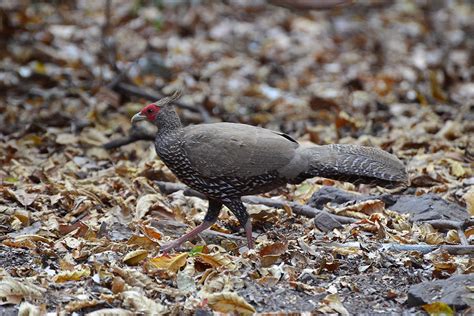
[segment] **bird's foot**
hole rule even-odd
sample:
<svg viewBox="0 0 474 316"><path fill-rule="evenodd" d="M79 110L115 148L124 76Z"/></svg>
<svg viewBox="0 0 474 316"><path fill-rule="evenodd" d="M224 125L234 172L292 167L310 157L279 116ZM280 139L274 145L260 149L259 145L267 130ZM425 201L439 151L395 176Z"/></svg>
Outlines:
<svg viewBox="0 0 474 316"><path fill-rule="evenodd" d="M178 249L180 247L182 243L175 242L178 240L162 245L160 248L160 251L164 253L162 254L169 254L167 253L174 249Z"/></svg>
<svg viewBox="0 0 474 316"><path fill-rule="evenodd" d="M179 248L185 241L192 239L198 235L198 234L207 229L215 222L205 221L204 222L186 234L179 238L175 240L161 246L160 249L161 251L166 253L173 249Z"/></svg>

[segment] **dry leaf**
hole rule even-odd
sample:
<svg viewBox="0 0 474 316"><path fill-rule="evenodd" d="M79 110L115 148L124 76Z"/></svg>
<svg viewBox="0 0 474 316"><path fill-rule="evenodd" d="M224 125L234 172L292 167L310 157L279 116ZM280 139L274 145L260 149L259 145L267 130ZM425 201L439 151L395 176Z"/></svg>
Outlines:
<svg viewBox="0 0 474 316"><path fill-rule="evenodd" d="M260 261L263 268L264 267L268 267L275 263L281 255L285 253L287 249L287 244L282 242L277 242L272 244L264 246L261 250L260 248L259 254L261 257Z"/></svg>
<svg viewBox="0 0 474 316"><path fill-rule="evenodd" d="M67 282L68 281L78 281L84 278L86 278L90 276L91 272L89 267L84 267L86 268L82 268L71 271L63 271L59 273L53 278L54 282L59 283Z"/></svg>
<svg viewBox="0 0 474 316"><path fill-rule="evenodd" d="M450 165L450 171L453 176L458 177L462 177L466 175L467 173L467 172L464 168L460 162L451 159L447 159L447 160Z"/></svg>
<svg viewBox="0 0 474 316"><path fill-rule="evenodd" d="M160 304L148 298L142 293L134 291L127 291L122 293L123 303L125 307L133 308L135 312L139 313L143 313L147 315L161 315L167 312L167 308Z"/></svg>
<svg viewBox="0 0 474 316"><path fill-rule="evenodd" d="M136 265L138 264L147 257L148 253L148 251L143 249L139 249L128 253L123 259L122 262L126 263L128 265Z"/></svg>
<svg viewBox="0 0 474 316"><path fill-rule="evenodd" d="M338 295L339 294L328 294L322 301L322 303L326 305L322 308L318 310L324 313L332 313L336 312L341 315L344 316L349 316L349 313L342 303Z"/></svg>
<svg viewBox="0 0 474 316"><path fill-rule="evenodd" d="M441 302L433 302L433 303L422 305L422 307L428 314L432 316L436 316L440 315L449 316L454 315L454 311L450 308L450 306L445 303Z"/></svg>
<svg viewBox="0 0 474 316"><path fill-rule="evenodd" d="M61 133L63 134L58 134L56 138L56 143L63 145L66 145L77 144L79 139L78 137L72 134L68 133Z"/></svg>
<svg viewBox="0 0 474 316"><path fill-rule="evenodd" d="M384 213L385 207L385 203L380 200L368 200L360 202L354 204L345 206L339 207L334 208L329 205L325 206L329 209L334 213L339 215L353 217L363 219L375 213Z"/></svg>
<svg viewBox="0 0 474 316"><path fill-rule="evenodd" d="M197 253L196 255L199 259L215 268L223 266L230 270L235 270L236 266L234 262L229 258L229 256L223 253L206 254L202 253Z"/></svg>
<svg viewBox="0 0 474 316"><path fill-rule="evenodd" d="M471 187L468 191L468 192L463 195L463 199L465 200L467 209L470 215L473 216L474 216L474 187Z"/></svg>
<svg viewBox="0 0 474 316"><path fill-rule="evenodd" d="M151 226L141 225L140 226L141 231L144 233L145 237L146 236L151 240L156 242L161 239L162 234L155 228Z"/></svg>
<svg viewBox="0 0 474 316"><path fill-rule="evenodd" d="M142 248L151 250L153 249L157 249L160 245L146 236L138 236L134 235L130 237L130 238L127 242L128 245L136 245Z"/></svg>
<svg viewBox="0 0 474 316"><path fill-rule="evenodd" d="M187 253L179 253L181 254L171 255L163 255L159 257L151 258L149 261L152 265L153 266L159 269L164 269L172 272L175 273L182 267L186 264L186 260L189 254Z"/></svg>
<svg viewBox="0 0 474 316"><path fill-rule="evenodd" d="M205 297L208 301L208 305L215 311L225 313L238 313L242 315L251 315L256 312L255 308L244 300L243 298L236 294L231 292L221 292L223 293L211 294Z"/></svg>
<svg viewBox="0 0 474 316"><path fill-rule="evenodd" d="M83 300L73 301L69 303L65 306L65 310L69 312L70 313L86 308L93 307L103 302L94 299L92 300Z"/></svg>
<svg viewBox="0 0 474 316"><path fill-rule="evenodd" d="M43 298L46 289L33 284L31 282L24 280L19 281L19 280L9 277L5 277L0 282L0 305L9 304L18 304L24 299L28 300L33 301Z"/></svg>
<svg viewBox="0 0 474 316"><path fill-rule="evenodd" d="M149 210L150 208L158 199L157 195L153 194L148 194L139 198L139 199L136 206L135 213L135 220L138 220L143 218Z"/></svg>
<svg viewBox="0 0 474 316"><path fill-rule="evenodd" d="M31 193L27 193L25 190L21 189L14 191L10 189L7 189L6 192L18 202L22 205L24 206L28 206L32 204L36 199L38 195L38 194Z"/></svg>
<svg viewBox="0 0 474 316"><path fill-rule="evenodd" d="M130 311L124 309L118 308L106 308L104 309L96 310L96 311L89 313L86 314L86 316L131 316L136 315Z"/></svg>
<svg viewBox="0 0 474 316"><path fill-rule="evenodd" d="M125 281L119 276L117 276L113 278L111 288L112 292L115 294L123 292L125 288Z"/></svg>
<svg viewBox="0 0 474 316"><path fill-rule="evenodd" d="M137 202L134 219L136 220L140 220L141 219L147 214L150 209L150 207L154 204L159 201L159 196L156 194L147 194L140 197Z"/></svg>
<svg viewBox="0 0 474 316"><path fill-rule="evenodd" d="M122 268L116 265L117 264L112 264L112 269L114 273L119 275L128 285L133 286L144 288L151 288L155 283L151 278L146 275L135 269L126 268Z"/></svg>
<svg viewBox="0 0 474 316"><path fill-rule="evenodd" d="M42 307L31 304L30 303L25 301L20 304L18 312L18 316L39 316L46 315L46 309L44 305Z"/></svg>
<svg viewBox="0 0 474 316"><path fill-rule="evenodd" d="M194 278L195 272L194 261L194 257L191 257L187 259L187 263L184 269L179 271L178 272L176 278L177 288L185 293L187 293L192 292L196 290L196 282Z"/></svg>

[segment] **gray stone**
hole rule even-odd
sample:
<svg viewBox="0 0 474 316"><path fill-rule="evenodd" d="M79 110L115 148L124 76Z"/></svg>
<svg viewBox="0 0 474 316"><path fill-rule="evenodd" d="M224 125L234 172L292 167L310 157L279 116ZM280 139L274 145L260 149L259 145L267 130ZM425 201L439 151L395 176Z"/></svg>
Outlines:
<svg viewBox="0 0 474 316"><path fill-rule="evenodd" d="M317 215L316 215L314 219L314 223L317 228L323 232L326 232L331 231L336 228L338 228L342 226L342 224L340 223L332 217L327 213L326 212L322 212Z"/></svg>
<svg viewBox="0 0 474 316"><path fill-rule="evenodd" d="M447 201L436 195L431 193L420 196L410 195L394 195L390 194L376 195L361 195L352 193L333 187L323 187L317 192L315 192L308 203L308 205L315 208L322 209L326 203L330 202L333 204L340 205L352 201L358 202L373 199L378 199L383 201L388 209L405 214L411 214L410 220L414 222L433 220L444 220L463 221L469 218L467 210L456 204Z"/></svg>
<svg viewBox="0 0 474 316"><path fill-rule="evenodd" d="M410 306L417 306L431 303L439 301L449 305L457 310L463 309L468 307L468 296L472 295L472 292L468 290L467 286L474 286L474 274L466 274L464 275L459 275L453 276L447 279L424 282L411 286L408 292L407 304Z"/></svg>
<svg viewBox="0 0 474 316"><path fill-rule="evenodd" d="M434 194L430 193L420 196L405 195L398 196L395 204L387 206L392 210L401 213L408 213L412 215L410 220L415 222L433 220L442 220L440 219L448 220L463 221L469 217L467 210L453 203L451 203Z"/></svg>

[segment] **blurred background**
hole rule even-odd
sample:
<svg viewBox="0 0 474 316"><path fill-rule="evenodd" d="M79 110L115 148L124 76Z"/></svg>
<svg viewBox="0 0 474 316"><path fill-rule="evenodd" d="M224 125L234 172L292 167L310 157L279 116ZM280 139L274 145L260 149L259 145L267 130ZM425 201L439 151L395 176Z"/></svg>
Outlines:
<svg viewBox="0 0 474 316"><path fill-rule="evenodd" d="M432 153L449 148L472 158L469 139L474 129L473 99L474 21L472 1L347 1L341 0L177 1L91 1L2 1L0 19L0 136L3 141L20 140L41 154L51 154L69 145L87 149L127 135L130 117L144 105L180 88L185 92L178 105L184 124L221 121L241 122L284 131L301 140L322 144L336 142L375 145L396 153L405 160L416 155ZM126 147L115 158L135 159L137 150ZM4 163L9 162L15 149L3 147ZM110 158L108 154L94 150L96 158Z"/></svg>
<svg viewBox="0 0 474 316"><path fill-rule="evenodd" d="M239 292L237 305L260 311L309 311L327 313L420 313L420 307L407 310L407 292L414 285L438 300L439 282L431 288L423 281L439 278L473 276L472 256L451 256L444 252L393 251L380 247L385 242L418 247L438 245L471 247L474 230L458 221L474 214L474 79L474 6L472 0L360 0L202 0L176 1L106 0L50 1L0 0L0 286L12 305L0 307L0 314L17 315L16 305L28 293L45 310L84 313L106 307L124 307L139 313L163 314L165 310L191 314L211 303L204 294L218 289ZM248 206L261 252L239 256L238 221L225 210L205 243L225 247L210 264L195 252L178 254L187 268L164 271L148 264L158 253L160 244L202 222L208 202L176 192L162 195L155 180L169 183L178 181L157 157L151 142L136 139L152 140L155 127L147 123L131 129L130 118L145 105L181 88L183 95L176 105L184 124L230 121L257 125L286 132L302 143L346 143L375 146L397 155L407 167L412 185L403 192L403 211L428 212L419 217L454 220L455 226L442 226L442 233L429 224L410 224L400 212L387 212L382 201L372 200L349 215L364 220L333 229L334 220L320 231L321 216L313 219L293 213L289 207ZM388 191L314 177L298 185L288 185L265 195L296 203L314 205L313 193L330 196L332 202L336 189L374 195ZM450 298L460 301L461 292L469 288L448 279L443 290ZM240 269L229 270L226 262L236 263ZM232 303L225 293L223 306Z"/></svg>

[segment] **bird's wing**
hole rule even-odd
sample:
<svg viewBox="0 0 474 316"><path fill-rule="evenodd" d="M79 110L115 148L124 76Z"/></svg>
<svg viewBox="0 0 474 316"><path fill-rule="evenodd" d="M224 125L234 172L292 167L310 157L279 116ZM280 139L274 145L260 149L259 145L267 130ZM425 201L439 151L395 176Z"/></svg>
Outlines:
<svg viewBox="0 0 474 316"><path fill-rule="evenodd" d="M265 174L272 171L277 171L288 166L295 156L298 143L288 135L261 128L248 125L231 123L214 123L189 126L184 129L184 147L193 168L205 177L218 176L226 176L246 178Z"/></svg>

